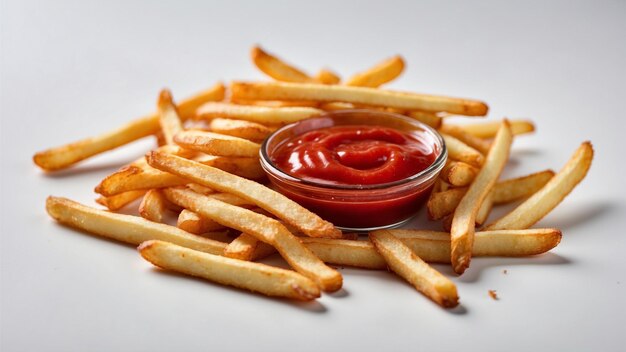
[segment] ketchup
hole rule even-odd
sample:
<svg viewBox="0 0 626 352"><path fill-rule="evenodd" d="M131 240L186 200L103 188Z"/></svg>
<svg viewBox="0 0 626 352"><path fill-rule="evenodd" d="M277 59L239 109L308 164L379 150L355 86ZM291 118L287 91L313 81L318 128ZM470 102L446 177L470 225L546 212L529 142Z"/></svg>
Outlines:
<svg viewBox="0 0 626 352"><path fill-rule="evenodd" d="M436 156L432 145L427 145L415 134L410 134L388 127L365 125L350 125L323 128L305 133L284 142L274 150L270 157L274 164L284 172L300 179L321 183L341 185L371 185L387 183L405 179L426 169L434 162Z"/></svg>

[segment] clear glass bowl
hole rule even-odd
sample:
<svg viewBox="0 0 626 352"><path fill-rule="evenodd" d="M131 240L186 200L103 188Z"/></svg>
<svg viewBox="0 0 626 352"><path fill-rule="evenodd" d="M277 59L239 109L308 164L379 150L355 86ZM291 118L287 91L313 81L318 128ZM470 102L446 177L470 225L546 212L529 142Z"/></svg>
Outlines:
<svg viewBox="0 0 626 352"><path fill-rule="evenodd" d="M400 226L409 220L417 212L427 199L433 186L447 159L447 152L444 141L436 130L420 122L401 115L367 110L344 110L301 121L282 127L267 138L261 146L260 155L261 164L276 190L345 231L367 231ZM272 162L270 156L283 142L310 131L322 128L347 125L369 125L389 127L414 135L425 144L431 145L435 154L435 161L425 170L404 179L387 183L368 185L348 185L326 184L298 178L284 172Z"/></svg>

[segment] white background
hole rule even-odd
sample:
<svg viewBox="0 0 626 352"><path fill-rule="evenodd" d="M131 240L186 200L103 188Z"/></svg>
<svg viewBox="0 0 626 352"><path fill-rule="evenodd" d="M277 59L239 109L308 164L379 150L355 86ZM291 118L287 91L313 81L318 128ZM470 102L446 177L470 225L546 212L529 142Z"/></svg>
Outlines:
<svg viewBox="0 0 626 352"><path fill-rule="evenodd" d="M508 350L623 350L626 327L626 258L624 169L624 115L626 99L626 3L622 1L502 2L351 2L325 1L294 2L70 1L15 1L1 1L1 51L1 340L1 351L135 351L252 350L267 351ZM477 258L463 277L454 277L446 266L436 266L457 283L462 305L454 310L443 310L389 273L343 268L345 289L309 305L268 298L155 270L131 247L82 234L55 224L44 212L45 197L53 193L94 205L92 188L103 176L151 148L153 140L147 140L94 159L66 172L46 176L30 162L35 151L106 131L152 110L159 88L169 87L179 99L222 80L263 78L250 64L248 50L256 42L313 73L325 65L347 76L397 52L406 58L408 70L391 88L484 99L491 105L490 118L530 117L538 124L537 134L518 138L505 176L516 176L548 168L559 169L583 140L591 140L597 151L593 166L586 180L539 226L559 226L564 232L563 242L549 254L527 259ZM432 227L421 213L413 225ZM488 289L496 289L501 300L495 301L487 296Z"/></svg>

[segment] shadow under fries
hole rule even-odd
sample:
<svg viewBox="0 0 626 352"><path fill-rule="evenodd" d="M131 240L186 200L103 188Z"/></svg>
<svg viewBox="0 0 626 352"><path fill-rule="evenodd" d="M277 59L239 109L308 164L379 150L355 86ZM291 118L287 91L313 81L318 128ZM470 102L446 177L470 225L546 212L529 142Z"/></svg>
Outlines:
<svg viewBox="0 0 626 352"><path fill-rule="evenodd" d="M76 176L84 174L100 172L104 171L108 171L112 172L121 168L121 167L130 163L137 159L140 156L136 156L136 157L125 160L112 161L103 163L89 163L85 162L85 164L80 163L75 165L68 168L57 171L53 171L49 172L43 171L41 173L44 177L49 178L62 178Z"/></svg>
<svg viewBox="0 0 626 352"><path fill-rule="evenodd" d="M540 266L549 265L564 265L572 263L572 260L554 253L549 252L540 255L516 258L507 257L473 258L469 269L461 276L457 278L458 281L466 283L470 283L477 282L481 274L484 270L492 267L497 268L501 267L505 268L517 265L536 265ZM447 265L450 275L452 275L452 269ZM449 274L446 270L440 270L447 275ZM437 270L444 268L437 266Z"/></svg>
<svg viewBox="0 0 626 352"><path fill-rule="evenodd" d="M223 290L227 293L232 295L237 294L242 296L241 299L255 299L273 302L286 305L312 313L325 313L328 309L321 303L317 300L307 301L300 301L283 298L266 296L264 295L237 288L216 283L200 278L183 274L173 271L166 270L156 267L151 267L152 272L170 279L181 279L193 281L203 285L209 285L218 290Z"/></svg>
<svg viewBox="0 0 626 352"><path fill-rule="evenodd" d="M594 202L579 202L572 204L565 204L561 205L561 209L555 209L554 214L550 214L543 220L538 223L535 227L554 227L562 229L564 238L570 235L565 231L580 226L589 226L595 222L600 221L609 216L620 212L620 206L618 203L609 201L598 201Z"/></svg>

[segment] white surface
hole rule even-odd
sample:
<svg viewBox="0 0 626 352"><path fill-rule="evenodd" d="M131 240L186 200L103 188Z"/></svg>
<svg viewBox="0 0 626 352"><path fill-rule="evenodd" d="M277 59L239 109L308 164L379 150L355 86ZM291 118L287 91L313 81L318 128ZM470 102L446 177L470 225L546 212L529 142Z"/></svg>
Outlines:
<svg viewBox="0 0 626 352"><path fill-rule="evenodd" d="M377 5L356 2L314 1L295 5L290 2L230 2L30 1L2 1L1 96L2 140L1 207L1 351L75 351L316 350L320 351L455 350L499 351L506 350L623 350L626 327L626 258L624 168L623 154L626 65L626 4L622 1L519 3L515 5L499 1L410 4L384 0ZM313 72L327 64L345 76L398 52L403 54L409 67L393 88L485 99L491 106L490 117L530 117L539 125L537 134L517 140L507 175L519 175L550 167L558 170L582 141L592 139L597 153L588 178L553 213L538 225L563 228L563 243L549 254L527 259L475 259L466 275L455 278L463 305L454 311L442 310L390 273L343 268L346 289L307 305L271 299L152 269L132 248L63 228L49 219L44 210L45 196L52 194L93 204L92 188L106 173L142 154L153 142L148 140L92 160L68 172L46 176L30 162L33 152L105 131L152 110L158 90L166 85L180 98L220 80L261 78L248 60L248 49L256 42ZM488 289L496 289L501 299L495 302L486 295ZM445 274L452 274L446 266L438 266Z"/></svg>

